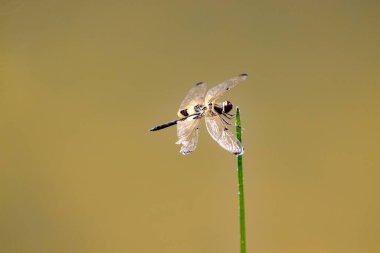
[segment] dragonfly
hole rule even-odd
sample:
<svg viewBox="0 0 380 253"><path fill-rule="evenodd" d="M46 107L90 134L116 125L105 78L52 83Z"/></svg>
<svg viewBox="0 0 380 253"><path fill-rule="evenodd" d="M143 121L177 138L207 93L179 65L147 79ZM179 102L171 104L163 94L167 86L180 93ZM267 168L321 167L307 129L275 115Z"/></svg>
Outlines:
<svg viewBox="0 0 380 253"><path fill-rule="evenodd" d="M230 113L233 108L233 104L227 100L221 103L216 101L230 90L241 82L247 79L248 74L241 74L217 85L207 91L207 84L203 82L199 82L192 87L183 100L177 113L178 119L151 128L150 131L158 131L177 124L177 131L178 141L175 143L181 145L180 151L183 155L187 155L191 153L196 149L198 142L200 121L204 117L207 130L212 138L224 149L236 155L241 155L245 152L243 145L229 129L230 124L228 120L232 119L236 116Z"/></svg>

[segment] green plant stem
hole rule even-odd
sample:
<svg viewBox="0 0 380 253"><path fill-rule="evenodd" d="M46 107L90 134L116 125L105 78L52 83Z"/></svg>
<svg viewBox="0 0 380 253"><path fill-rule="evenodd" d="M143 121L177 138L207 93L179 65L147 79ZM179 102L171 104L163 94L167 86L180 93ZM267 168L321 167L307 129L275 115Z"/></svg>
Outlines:
<svg viewBox="0 0 380 253"><path fill-rule="evenodd" d="M245 223L245 215L244 194L243 173L242 159L242 155L238 155L237 157L238 169L238 175L239 201L240 223L240 251L241 253L245 253L246 251L246 244ZM237 139L241 142L242 142L241 135L241 130L240 111L238 107L236 110L236 131Z"/></svg>

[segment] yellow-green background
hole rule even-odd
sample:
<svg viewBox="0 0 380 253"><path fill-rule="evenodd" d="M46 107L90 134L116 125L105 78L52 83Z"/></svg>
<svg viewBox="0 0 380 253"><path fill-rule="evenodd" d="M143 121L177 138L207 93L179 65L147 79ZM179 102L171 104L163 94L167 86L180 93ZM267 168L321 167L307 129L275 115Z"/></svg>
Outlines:
<svg viewBox="0 0 380 253"><path fill-rule="evenodd" d="M283 253L380 252L380 172L379 144L380 110L380 6L378 1L102 1L0 0L0 253L25 252L169 252L238 252L239 248L236 160L214 143L202 126L198 150L187 157L180 155L176 140L175 128L153 133L147 131L150 127L175 118L179 104L191 86L198 81L206 81L211 86L242 72L249 72L249 79L228 94L228 98L241 107L246 151L244 158L245 171L248 253Z"/></svg>

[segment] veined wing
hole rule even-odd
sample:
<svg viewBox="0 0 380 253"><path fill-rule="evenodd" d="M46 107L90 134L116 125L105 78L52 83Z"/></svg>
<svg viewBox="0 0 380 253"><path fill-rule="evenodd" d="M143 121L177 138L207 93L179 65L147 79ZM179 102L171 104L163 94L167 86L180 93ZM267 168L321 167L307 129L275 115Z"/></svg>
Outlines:
<svg viewBox="0 0 380 253"><path fill-rule="evenodd" d="M197 118L197 115L186 118L185 120L181 120L177 122L177 132L178 140L176 144L182 145L180 151L183 155L185 155L189 154L195 150L198 142L199 130L198 130L200 122L200 119Z"/></svg>
<svg viewBox="0 0 380 253"><path fill-rule="evenodd" d="M203 105L204 103L204 97L207 89L207 85L203 82L199 82L192 87L182 102L179 108L178 113L179 118L187 115L182 114L181 111L191 109L195 106L199 104Z"/></svg>
<svg viewBox="0 0 380 253"><path fill-rule="evenodd" d="M217 85L209 90L206 95L205 102L206 105L210 103L211 102L213 102L218 98L225 94L226 92L234 87L241 82L247 79L248 75L246 74L242 74L240 75L225 81Z"/></svg>
<svg viewBox="0 0 380 253"><path fill-rule="evenodd" d="M244 152L244 148L243 146L236 137L228 128L221 119L221 116L215 112L211 111L210 110L209 115L205 115L205 120L207 129L212 138L223 148L232 153L236 155L242 155Z"/></svg>

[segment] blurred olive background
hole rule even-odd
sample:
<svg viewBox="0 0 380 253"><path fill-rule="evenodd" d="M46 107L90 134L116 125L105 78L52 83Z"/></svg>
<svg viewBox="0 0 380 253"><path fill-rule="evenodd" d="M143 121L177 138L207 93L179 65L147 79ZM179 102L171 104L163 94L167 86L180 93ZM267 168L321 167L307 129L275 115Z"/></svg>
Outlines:
<svg viewBox="0 0 380 253"><path fill-rule="evenodd" d="M234 156L221 149L208 135L203 125L198 148L191 156L182 156L177 145L175 128L152 133L147 130L155 125L174 119L181 100L194 83L205 80L210 86L244 72L249 73L249 79L228 93L228 99L241 108L246 150L244 160L245 172L248 252L323 252L380 252L380 188L379 184L380 68L380 4L375 1L96 1L0 0L0 252L239 252L239 236L236 163Z"/></svg>

